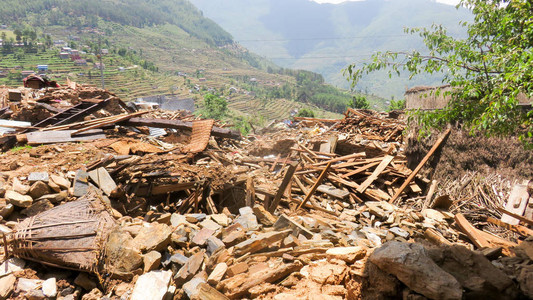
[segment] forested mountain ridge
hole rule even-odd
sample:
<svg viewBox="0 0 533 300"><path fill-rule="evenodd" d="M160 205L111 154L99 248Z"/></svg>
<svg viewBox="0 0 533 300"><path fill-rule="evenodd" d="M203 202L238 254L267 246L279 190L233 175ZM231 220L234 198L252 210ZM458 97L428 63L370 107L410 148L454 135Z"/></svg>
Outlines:
<svg viewBox="0 0 533 300"><path fill-rule="evenodd" d="M232 34L235 40L246 47L284 67L309 70L322 74L328 83L343 87L348 87L348 83L340 71L351 63L363 63L368 61L372 53L378 51L424 49L420 37L404 34L404 27L427 27L434 23L443 24L454 36L464 35L464 28L459 25L460 21L470 21L472 17L469 11L429 0L380 0L350 1L339 4L321 4L308 0L190 0L208 17L214 20ZM367 77L356 87L360 90L375 93L383 97L402 97L406 87L422 84L439 84L440 77L419 76L410 81L405 77L389 79L386 73L376 73Z"/></svg>

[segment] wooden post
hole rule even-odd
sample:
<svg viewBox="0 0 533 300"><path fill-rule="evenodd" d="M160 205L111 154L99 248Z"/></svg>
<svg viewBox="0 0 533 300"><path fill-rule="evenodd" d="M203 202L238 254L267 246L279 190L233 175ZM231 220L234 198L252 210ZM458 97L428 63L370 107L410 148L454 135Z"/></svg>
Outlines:
<svg viewBox="0 0 533 300"><path fill-rule="evenodd" d="M267 210L271 213L273 213L279 204L280 201L283 196L284 193L292 178L294 173L296 170L298 164L296 163L291 163L293 164L289 164L289 167L279 188L272 202L269 206Z"/></svg>
<svg viewBox="0 0 533 300"><path fill-rule="evenodd" d="M297 209L299 209L305 205L308 200L309 202L309 200L323 180L326 176L329 169L331 167L332 161L330 161L319 176L317 180L309 191L306 195L305 199L300 204Z"/></svg>
<svg viewBox="0 0 533 300"><path fill-rule="evenodd" d="M422 168L424 166L440 145L450 133L452 128L448 128L444 133L436 142L430 150L418 165L415 169L409 176L403 184L396 192L396 193L389 201L389 203L393 203L401 194L414 178Z"/></svg>

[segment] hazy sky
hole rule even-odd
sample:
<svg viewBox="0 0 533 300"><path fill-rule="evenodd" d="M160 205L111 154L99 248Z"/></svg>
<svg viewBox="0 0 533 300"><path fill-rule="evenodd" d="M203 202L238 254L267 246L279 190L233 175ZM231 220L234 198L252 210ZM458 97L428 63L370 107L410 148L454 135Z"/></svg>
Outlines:
<svg viewBox="0 0 533 300"><path fill-rule="evenodd" d="M339 3L349 1L365 1L363 0L311 0L320 3ZM458 4L460 0L437 0L437 2L453 5L454 5Z"/></svg>

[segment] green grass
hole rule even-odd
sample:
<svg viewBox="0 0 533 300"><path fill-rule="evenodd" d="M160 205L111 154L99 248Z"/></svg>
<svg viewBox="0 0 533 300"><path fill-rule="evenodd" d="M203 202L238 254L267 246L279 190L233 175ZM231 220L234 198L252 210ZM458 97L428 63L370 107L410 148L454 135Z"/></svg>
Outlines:
<svg viewBox="0 0 533 300"><path fill-rule="evenodd" d="M28 145L23 145L25 146L20 146L12 148L11 151L12 152L14 153L17 152L24 150L29 150L33 148L32 146Z"/></svg>

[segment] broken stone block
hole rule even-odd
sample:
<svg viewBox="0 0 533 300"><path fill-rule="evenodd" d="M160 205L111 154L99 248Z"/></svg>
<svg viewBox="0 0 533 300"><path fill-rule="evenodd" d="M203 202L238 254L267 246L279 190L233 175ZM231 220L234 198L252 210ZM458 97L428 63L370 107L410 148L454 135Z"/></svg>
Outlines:
<svg viewBox="0 0 533 300"><path fill-rule="evenodd" d="M216 231L207 228L203 228L195 234L191 241L193 245L200 246L206 245L205 244L208 238L212 236L215 232Z"/></svg>
<svg viewBox="0 0 533 300"><path fill-rule="evenodd" d="M27 208L21 211L22 214L24 214L29 217L34 216L38 214L54 207L54 206L50 201L46 200L40 200L33 203Z"/></svg>
<svg viewBox="0 0 533 300"><path fill-rule="evenodd" d="M528 266L523 267L517 279L520 284L520 288L523 293L528 297L533 300L533 266L531 265L530 265Z"/></svg>
<svg viewBox="0 0 533 300"><path fill-rule="evenodd" d="M184 284L182 288L183 288L189 299L194 299L193 297L197 295L198 294L198 290L197 289L199 284L201 283L205 283L205 280L201 278L196 277L189 281Z"/></svg>
<svg viewBox="0 0 533 300"><path fill-rule="evenodd" d="M15 177L13 180L12 186L12 190L20 194L25 195L27 194L30 188L30 186L22 184L20 180L19 179Z"/></svg>
<svg viewBox="0 0 533 300"><path fill-rule="evenodd" d="M246 239L246 233L244 228L241 224L237 223L236 223L222 230L222 240L224 244L228 247L234 246L234 245L243 241Z"/></svg>
<svg viewBox="0 0 533 300"><path fill-rule="evenodd" d="M89 277L87 273L84 273L82 272L75 278L74 283L75 284L79 286L88 291L91 291L97 287L97 282L93 279Z"/></svg>
<svg viewBox="0 0 533 300"><path fill-rule="evenodd" d="M216 231L222 228L222 226L221 226L212 220L211 219L207 219L199 223L199 227L209 229L215 232Z"/></svg>
<svg viewBox="0 0 533 300"><path fill-rule="evenodd" d="M213 236L211 236L206 240L207 244L207 251L208 255L211 255L219 249L226 246L225 245L220 239L219 239Z"/></svg>
<svg viewBox="0 0 533 300"><path fill-rule="evenodd" d="M408 239L409 237L409 233L406 231L398 227L393 227L388 230L394 234L394 235L399 236L405 239Z"/></svg>
<svg viewBox="0 0 533 300"><path fill-rule="evenodd" d="M255 230L257 229L259 225L256 217L253 213L253 212L252 208L248 207L243 207L239 209L240 217L239 215L236 219L235 217L234 223L238 223L242 225L245 229L250 230Z"/></svg>
<svg viewBox="0 0 533 300"><path fill-rule="evenodd" d="M57 293L57 287L56 278L53 277L46 280L42 283L42 288L43 294L47 297L52 297L50 298L56 297Z"/></svg>
<svg viewBox="0 0 533 300"><path fill-rule="evenodd" d="M230 222L230 219L224 214L212 214L214 215L210 215L211 219L215 222L221 226L225 227L229 226Z"/></svg>
<svg viewBox="0 0 533 300"><path fill-rule="evenodd" d="M172 228L173 227L178 227L181 225L188 225L189 223L184 215L174 213L174 214L171 215L171 220L170 220Z"/></svg>
<svg viewBox="0 0 533 300"><path fill-rule="evenodd" d="M42 196L50 193L51 192L50 189L47 184L42 181L38 181L34 183L33 183L28 192L28 195L32 197L34 199L40 198Z"/></svg>
<svg viewBox="0 0 533 300"><path fill-rule="evenodd" d="M29 174L28 179L29 183L32 184L38 181L46 182L46 184L49 180L49 174L46 172L33 172Z"/></svg>
<svg viewBox="0 0 533 300"><path fill-rule="evenodd" d="M357 245L356 247L341 247L331 248L326 251L326 257L329 259L337 259L342 260L348 263L353 263L357 260L364 258L366 254L366 249Z"/></svg>
<svg viewBox="0 0 533 300"><path fill-rule="evenodd" d="M41 290L34 289L29 291L25 294L26 299L31 300L45 300L46 296L45 296L43 291Z"/></svg>
<svg viewBox="0 0 533 300"><path fill-rule="evenodd" d="M223 278L227 271L228 267L226 263L220 263L215 266L215 267L209 276L207 280L208 283L214 286L220 282Z"/></svg>
<svg viewBox="0 0 533 300"><path fill-rule="evenodd" d="M158 268L161 263L161 260L162 256L160 252L156 251L153 251L149 252L143 256L144 268L144 273L154 270Z"/></svg>
<svg viewBox="0 0 533 300"><path fill-rule="evenodd" d="M266 226L271 226L275 223L277 219L261 205L256 205L253 207L253 211L260 223Z"/></svg>
<svg viewBox="0 0 533 300"><path fill-rule="evenodd" d="M71 183L68 179L67 179L61 176L53 175L51 175L50 178L56 185L60 187L61 190L68 190L69 187L70 189Z"/></svg>
<svg viewBox="0 0 533 300"><path fill-rule="evenodd" d="M139 233L134 239L133 242L136 248L143 252L154 251L162 251L169 245L172 232L172 229L168 225L159 223L152 223L142 228Z"/></svg>
<svg viewBox="0 0 533 300"><path fill-rule="evenodd" d="M301 234L307 238L309 239L313 238L313 233L311 232L301 225L297 223L289 217L284 214L281 214L281 215L275 223L274 225L274 229L279 230L285 229L288 228L292 229L292 234L296 236L297 236Z"/></svg>
<svg viewBox="0 0 533 300"><path fill-rule="evenodd" d="M50 203L56 204L61 202L65 200L68 196L68 195L67 191L62 191L60 192L55 194L51 194L45 195L35 200L38 200L36 201L45 200L52 202Z"/></svg>
<svg viewBox="0 0 533 300"><path fill-rule="evenodd" d="M5 194L5 197L7 201L15 206L24 208L28 207L33 203L33 199L32 197L27 195L23 195L12 190L8 190Z"/></svg>
<svg viewBox="0 0 533 300"><path fill-rule="evenodd" d="M23 292L21 293L26 293L32 290L38 289L42 283L44 281L37 279L36 279L19 278L15 291L18 293Z"/></svg>
<svg viewBox="0 0 533 300"><path fill-rule="evenodd" d="M103 293L98 288L94 288L88 293L83 295L81 299L82 300L102 300L103 298Z"/></svg>
<svg viewBox="0 0 533 300"><path fill-rule="evenodd" d="M5 261L1 264L0 265L0 277L2 277L11 274L11 273L20 271L24 269L26 262L23 260L19 258L14 257Z"/></svg>
<svg viewBox="0 0 533 300"><path fill-rule="evenodd" d="M228 277L234 277L235 275L243 273L247 271L248 270L248 266L247 263L243 262L232 265L227 270Z"/></svg>
<svg viewBox="0 0 533 300"><path fill-rule="evenodd" d="M189 258L181 254L177 253L170 257L170 260L171 262L179 265L182 266L187 262Z"/></svg>
<svg viewBox="0 0 533 300"><path fill-rule="evenodd" d="M7 299L14 290L15 283L17 279L13 274L9 274L9 275L2 277L0 277L0 299Z"/></svg>
<svg viewBox="0 0 533 300"><path fill-rule="evenodd" d="M132 236L123 230L118 229L110 232L105 248L105 263L111 266L110 271L116 274L124 276L129 274L140 267L143 263L143 259L139 251L135 247Z"/></svg>
<svg viewBox="0 0 533 300"><path fill-rule="evenodd" d="M235 245L234 254L237 256L243 255L247 253L253 254L273 245L275 243L285 238L292 230L286 230L280 232L276 231L258 234L258 235L254 237Z"/></svg>
<svg viewBox="0 0 533 300"><path fill-rule="evenodd" d="M183 284L191 279L198 273L201 267L204 260L204 250L202 250L197 253L191 256L183 266L179 270L174 277L175 283L179 286Z"/></svg>
<svg viewBox="0 0 533 300"><path fill-rule="evenodd" d="M91 179L96 185L98 187L107 195L110 196L113 191L117 188L117 186L115 182L109 174L105 168L101 167L99 169L93 170L88 173Z"/></svg>
<svg viewBox="0 0 533 300"><path fill-rule="evenodd" d="M86 171L82 170L78 170L75 177L73 187L73 196L78 197L80 197L84 195L88 192L89 188L89 183L88 178L89 180L89 175Z"/></svg>
<svg viewBox="0 0 533 300"><path fill-rule="evenodd" d="M4 203L6 205L2 205L0 208L0 216L4 219L8 218L14 210L14 205L10 203L5 203L5 200Z"/></svg>
<svg viewBox="0 0 533 300"><path fill-rule="evenodd" d="M62 190L61 189L60 186L56 184L56 183L51 180L47 183L48 187L52 190L51 191L58 193Z"/></svg>
<svg viewBox="0 0 533 300"><path fill-rule="evenodd" d="M206 219L207 215L202 213L198 213L200 214L189 214L185 215L187 221L191 223L197 223L202 221Z"/></svg>
<svg viewBox="0 0 533 300"><path fill-rule="evenodd" d="M376 249L370 256L370 261L387 273L395 276L412 290L425 296L432 299L461 299L463 292L461 285L453 276L443 270L429 258L426 251L423 246L416 244L406 243L391 241Z"/></svg>

